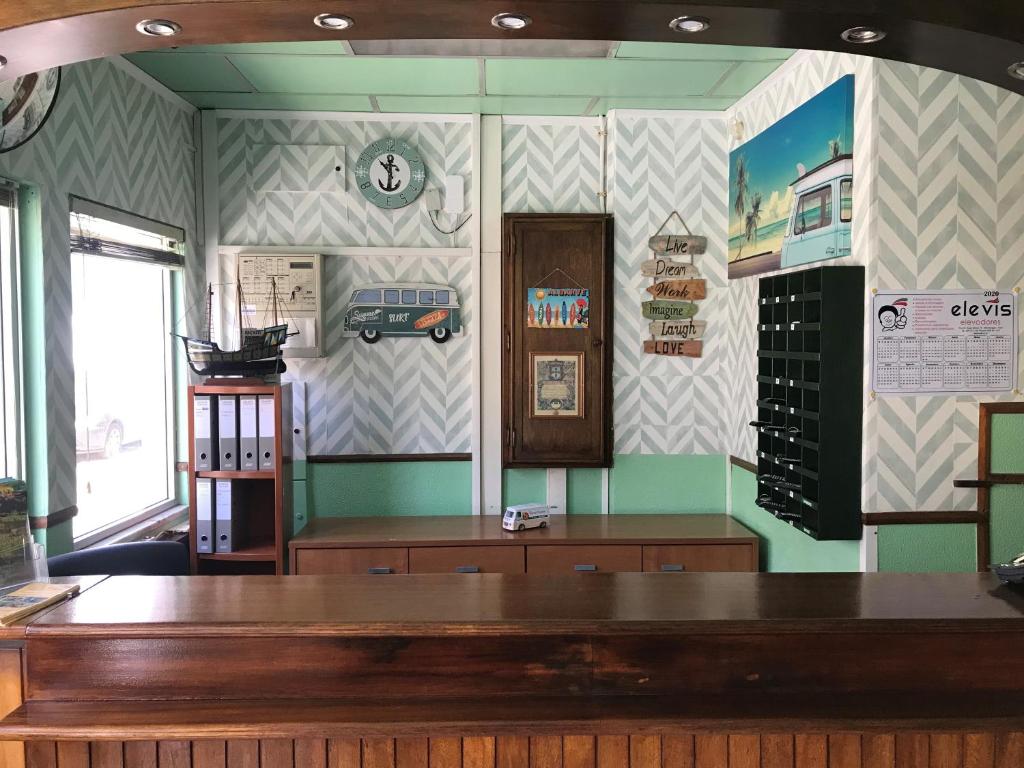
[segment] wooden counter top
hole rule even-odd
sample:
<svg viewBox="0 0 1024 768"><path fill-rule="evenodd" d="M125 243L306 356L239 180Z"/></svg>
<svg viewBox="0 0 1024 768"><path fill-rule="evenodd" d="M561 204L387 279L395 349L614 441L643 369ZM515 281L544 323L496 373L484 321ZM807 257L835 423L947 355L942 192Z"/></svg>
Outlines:
<svg viewBox="0 0 1024 768"><path fill-rule="evenodd" d="M101 637L256 636L611 635L660 633L719 634L758 632L801 633L940 631L1024 631L1024 595L987 574L778 574L714 573L699 574L601 573L559 577L503 576L499 574L375 576L113 577L32 621L27 630L28 637L87 636Z"/></svg>
<svg viewBox="0 0 1024 768"><path fill-rule="evenodd" d="M563 543L576 544L601 544L613 539L617 543L641 543L653 540L676 541L700 541L704 543L732 543L744 539L757 540L756 534L726 514L685 514L643 515L622 514L618 515L552 515L547 529L534 528L521 532L508 532L501 529L501 516L462 516L342 518L316 518L289 542L292 549L301 548L374 547L427 545L438 546Z"/></svg>
<svg viewBox="0 0 1024 768"><path fill-rule="evenodd" d="M58 603L31 614L8 626L0 626L0 640L20 640L24 638L28 626L49 612L57 609L62 604ZM90 575L88 576L58 577L48 578L47 582L57 584L78 584L80 589L78 596L109 577L98 575Z"/></svg>

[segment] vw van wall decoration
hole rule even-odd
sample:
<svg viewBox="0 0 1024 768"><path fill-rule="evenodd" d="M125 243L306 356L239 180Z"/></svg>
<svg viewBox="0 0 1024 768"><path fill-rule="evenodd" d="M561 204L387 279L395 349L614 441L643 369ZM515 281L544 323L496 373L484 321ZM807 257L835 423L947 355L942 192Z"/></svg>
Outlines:
<svg viewBox="0 0 1024 768"><path fill-rule="evenodd" d="M352 293L344 316L343 337L358 337L367 343L376 343L384 336L410 337L415 336L428 336L437 343L444 343L461 330L461 313L457 292L451 286L425 283L377 283L356 287Z"/></svg>
<svg viewBox="0 0 1024 768"><path fill-rule="evenodd" d="M707 322L694 320L699 308L696 301L705 299L707 294L706 280L701 279L699 269L692 263L693 255L706 252L707 237L693 235L678 212L673 210L647 243L657 258L641 263L641 275L653 278L654 282L645 289L654 299L642 302L642 316L650 320L649 329L652 338L643 342L644 353L675 357L702 357L702 338ZM679 219L687 235L660 235L673 218ZM689 255L691 262L685 263L665 258L664 254Z"/></svg>
<svg viewBox="0 0 1024 768"><path fill-rule="evenodd" d="M355 171L357 183L364 197L378 207L389 209L402 208L414 202L423 190L426 178L426 168L417 150L403 140L389 137L374 142L366 147L357 160Z"/></svg>
<svg viewBox="0 0 1024 768"><path fill-rule="evenodd" d="M733 279L850 255L853 199L854 76L848 74L730 153L729 191L728 276Z"/></svg>

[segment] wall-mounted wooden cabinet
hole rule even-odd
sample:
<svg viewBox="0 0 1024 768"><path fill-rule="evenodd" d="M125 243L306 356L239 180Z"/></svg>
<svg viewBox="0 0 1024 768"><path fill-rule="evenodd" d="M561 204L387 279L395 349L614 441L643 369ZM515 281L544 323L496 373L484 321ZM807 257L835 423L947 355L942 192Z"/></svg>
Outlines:
<svg viewBox="0 0 1024 768"><path fill-rule="evenodd" d="M600 214L505 214L503 225L503 458L505 467L605 467L611 465L612 447L611 419L612 311L612 216Z"/></svg>

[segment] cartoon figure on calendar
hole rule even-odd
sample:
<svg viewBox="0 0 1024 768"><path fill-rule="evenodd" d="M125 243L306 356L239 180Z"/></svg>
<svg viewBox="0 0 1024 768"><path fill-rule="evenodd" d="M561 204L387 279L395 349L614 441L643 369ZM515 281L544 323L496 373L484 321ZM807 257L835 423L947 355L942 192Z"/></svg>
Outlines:
<svg viewBox="0 0 1024 768"><path fill-rule="evenodd" d="M879 321L883 332L889 332L905 329L907 324L906 310L908 303L907 298L901 298L893 302L892 305L886 305L881 307L878 312Z"/></svg>

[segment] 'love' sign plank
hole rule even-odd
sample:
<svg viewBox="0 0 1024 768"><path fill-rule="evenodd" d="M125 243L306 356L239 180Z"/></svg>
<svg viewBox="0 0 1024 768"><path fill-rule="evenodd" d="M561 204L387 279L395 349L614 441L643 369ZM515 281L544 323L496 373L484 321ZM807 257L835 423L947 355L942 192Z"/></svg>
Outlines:
<svg viewBox="0 0 1024 768"><path fill-rule="evenodd" d="M644 342L644 353L671 356L681 356L697 358L702 356L702 341L692 340L648 340Z"/></svg>
<svg viewBox="0 0 1024 768"><path fill-rule="evenodd" d="M657 299L678 300L698 300L706 298L706 282L703 278L696 280L667 280L659 282L647 287L646 290Z"/></svg>

